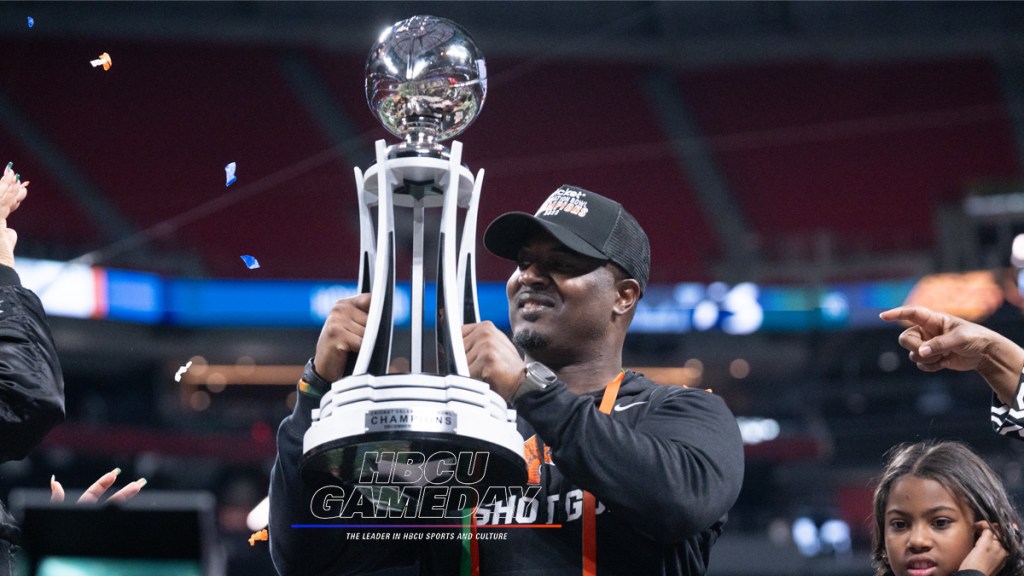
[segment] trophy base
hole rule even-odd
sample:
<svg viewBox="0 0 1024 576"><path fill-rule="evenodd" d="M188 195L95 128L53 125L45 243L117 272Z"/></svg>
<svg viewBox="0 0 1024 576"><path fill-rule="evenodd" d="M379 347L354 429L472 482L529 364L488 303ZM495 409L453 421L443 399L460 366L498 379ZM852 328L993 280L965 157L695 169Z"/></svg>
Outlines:
<svg viewBox="0 0 1024 576"><path fill-rule="evenodd" d="M490 490L498 490L497 494L504 494L504 487L525 486L527 481L522 454L486 441L444 433L412 432L377 432L331 441L305 453L300 461L300 469L306 483L314 488L335 485L343 488L362 490L378 511L401 517L430 517L432 511L449 514L453 511L477 506Z"/></svg>
<svg viewBox="0 0 1024 576"><path fill-rule="evenodd" d="M304 453L299 464L304 481L315 489L336 485L351 495L359 492L372 502L376 511L388 511L388 517L414 518L427 507L427 517L437 509L448 511L475 507L489 492L500 497L507 488L525 486L527 479L522 437L516 429L515 413L483 382L459 376L408 374L380 376L363 375L344 378L334 383L313 415L314 422L304 437Z"/></svg>

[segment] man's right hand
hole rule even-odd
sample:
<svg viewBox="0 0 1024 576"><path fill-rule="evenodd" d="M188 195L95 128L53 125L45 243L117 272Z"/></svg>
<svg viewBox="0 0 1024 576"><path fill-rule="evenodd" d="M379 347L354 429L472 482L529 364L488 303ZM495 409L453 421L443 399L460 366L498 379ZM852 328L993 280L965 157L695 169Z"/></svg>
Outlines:
<svg viewBox="0 0 1024 576"><path fill-rule="evenodd" d="M332 308L324 324L318 340L314 363L315 372L326 381L332 382L341 377L346 365L349 353L358 353L365 333L370 303L370 293L363 293L355 296L338 300Z"/></svg>

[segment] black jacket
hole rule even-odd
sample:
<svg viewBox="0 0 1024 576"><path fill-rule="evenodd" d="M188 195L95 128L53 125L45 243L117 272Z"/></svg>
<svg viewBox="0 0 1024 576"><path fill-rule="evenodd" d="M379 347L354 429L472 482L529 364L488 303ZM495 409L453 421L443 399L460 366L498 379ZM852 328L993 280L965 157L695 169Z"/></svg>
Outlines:
<svg viewBox="0 0 1024 576"><path fill-rule="evenodd" d="M0 264L0 461L23 459L43 438L47 432L64 419L64 387L62 373L51 334L41 302L35 294L21 286L20 279L12 268ZM0 539L17 543L18 528L0 503Z"/></svg>
<svg viewBox="0 0 1024 576"><path fill-rule="evenodd" d="M582 489L592 492L597 498L597 572L602 576L621 574L700 575L706 572L710 548L720 534L726 513L738 497L743 475L742 441L734 418L721 399L705 390L659 386L638 374L627 372L610 417L597 411L601 393L578 396L559 383L543 391L528 394L519 400L520 431L529 444L541 438L540 455L549 446L551 462L540 465L540 491L534 499L478 509L477 520L481 527L491 524L562 524L561 529L490 529L488 535L505 534L504 540L478 540L481 575L580 575ZM271 477L270 547L275 564L282 574L403 574L458 575L461 543L445 541L373 541L349 539L343 529L296 529L292 525L318 523L309 511L312 491L303 485L298 473L304 431L309 427L315 400L301 393L294 412L282 423L278 435L278 458Z"/></svg>

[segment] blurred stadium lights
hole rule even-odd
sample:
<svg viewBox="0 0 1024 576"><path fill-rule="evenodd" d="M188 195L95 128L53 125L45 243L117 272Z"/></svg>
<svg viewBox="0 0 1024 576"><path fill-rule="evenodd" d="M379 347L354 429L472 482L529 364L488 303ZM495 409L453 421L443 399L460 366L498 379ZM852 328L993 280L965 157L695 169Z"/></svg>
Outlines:
<svg viewBox="0 0 1024 576"><path fill-rule="evenodd" d="M209 364L194 362L190 368L181 374L180 381L182 385L191 387L200 386L251 385L280 385L293 386L302 375L303 365ZM663 385L694 387L699 385L701 370L690 367L634 367L630 368Z"/></svg>
<svg viewBox="0 0 1024 576"><path fill-rule="evenodd" d="M810 518L805 516L796 518L792 524L792 535L793 541L802 555L809 557L821 555L849 555L852 550L852 545L850 527L845 521L837 519L827 519L819 526Z"/></svg>
<svg viewBox="0 0 1024 576"><path fill-rule="evenodd" d="M770 418L746 417L740 417L736 418L744 444L752 445L778 438L781 430L781 426L777 420Z"/></svg>
<svg viewBox="0 0 1024 576"><path fill-rule="evenodd" d="M250 365L210 364L208 365L194 365L181 376L181 384L188 386L194 386L214 384L219 386L226 385L286 385L293 386L301 376L303 369L302 365Z"/></svg>
<svg viewBox="0 0 1024 576"><path fill-rule="evenodd" d="M975 218L998 217L1024 215L1024 192L1014 192L1014 193L983 195L971 195L966 197L963 202L963 209L967 215Z"/></svg>

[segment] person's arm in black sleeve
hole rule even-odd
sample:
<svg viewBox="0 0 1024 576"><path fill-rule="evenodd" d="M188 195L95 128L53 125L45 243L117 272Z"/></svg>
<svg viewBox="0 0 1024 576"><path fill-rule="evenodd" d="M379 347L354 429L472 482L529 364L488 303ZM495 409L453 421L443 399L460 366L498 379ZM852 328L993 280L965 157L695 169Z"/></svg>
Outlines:
<svg viewBox="0 0 1024 576"><path fill-rule="evenodd" d="M64 387L62 374L52 337L41 302L35 294L21 286L20 278L14 269L15 263L14 251L18 237L15 230L7 226L7 218L17 209L27 196L28 183L13 171L13 163L8 163L0 177L0 461L24 458L42 439L49 430L64 420Z"/></svg>
<svg viewBox="0 0 1024 576"><path fill-rule="evenodd" d="M277 457L272 470L269 496L270 514L268 534L270 551L275 568L283 576L304 575L331 575L364 574L390 566L408 565L415 562L414 547L408 542L348 540L348 530L337 528L300 528L295 525L360 523L361 519L319 518L312 512L315 491L302 480L299 465L303 452L303 439L312 422L312 410L319 407L319 397L331 386L316 374L310 361L299 384L299 391L293 413L282 421L277 434ZM324 510L319 516L337 515L337 510Z"/></svg>
<svg viewBox="0 0 1024 576"><path fill-rule="evenodd" d="M315 359L308 362L298 386L297 401L292 414L284 419L278 430L277 458L271 474L269 544L274 565L282 575L332 574L364 574L386 566L397 566L413 562L413 547L407 542L350 540L348 531L336 528L297 528L296 525L353 522L345 519L318 518L313 512L315 490L310 488L302 478L299 467L305 434L312 424L312 410L319 407L320 398L330 389L330 380L342 375L349 353L357 353L362 339L370 302L368 293L337 301L328 315L318 340ZM321 516L332 516L331 512L317 512Z"/></svg>
<svg viewBox="0 0 1024 576"><path fill-rule="evenodd" d="M20 279L14 269L0 264L0 440L0 461L23 459L43 438L47 432L64 420L64 386L61 368L42 304L34 293L21 286Z"/></svg>
<svg viewBox="0 0 1024 576"><path fill-rule="evenodd" d="M720 398L704 390L667 388L655 391L647 408L635 427L599 412L591 396L577 396L559 383L545 391L524 395L516 404L517 410L552 449L552 459L562 474L593 494L616 513L625 515L634 527L659 541L676 542L699 533L720 519L735 503L742 483L743 471L742 440L734 417Z"/></svg>

